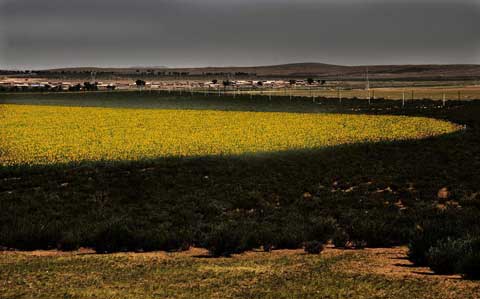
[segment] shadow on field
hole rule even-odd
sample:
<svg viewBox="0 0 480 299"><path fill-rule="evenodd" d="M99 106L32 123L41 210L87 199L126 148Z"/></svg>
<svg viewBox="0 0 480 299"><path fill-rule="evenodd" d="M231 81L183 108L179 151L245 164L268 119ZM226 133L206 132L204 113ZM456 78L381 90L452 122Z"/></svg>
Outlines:
<svg viewBox="0 0 480 299"><path fill-rule="evenodd" d="M452 102L445 108L438 108L438 103L426 101L413 103L404 109L386 101L369 106L363 101L344 101L340 107L327 99L323 104L280 98L276 101L262 100L250 110L250 99L236 99L240 104L225 104L225 100L211 100L208 105L200 104L208 99L195 99L194 109L221 109L220 101L226 110L362 113L375 114L399 114L436 117L467 125L467 130L448 135L420 140L387 143L346 145L323 149L226 157L167 158L138 162L84 163L77 165L0 168L0 246L27 250L53 248L72 250L81 246L92 247L98 252L168 250L181 250L193 245L207 248L215 255L227 255L262 246L266 249L299 248L306 241L314 240L324 242L331 239L339 247L374 247L406 244L411 238L417 223L438 213L449 213L461 219L456 229L463 230L480 227L477 221L480 209L480 102ZM438 190L448 188L448 196L438 196ZM27 102L19 99L6 100L14 102ZM55 103L64 106L65 99Z"/></svg>
<svg viewBox="0 0 480 299"><path fill-rule="evenodd" d="M58 93L20 93L2 94L0 104L50 105L65 106L146 109L170 109L215 110L289 112L296 112L319 113L325 112L334 113L367 113L402 114L419 113L423 115L431 110L443 110L441 101L424 100L406 101L403 110L401 101L394 100L376 99L369 104L367 100L351 99L343 99L340 103L338 99L298 97L276 96L271 98L265 95L256 95L251 97L247 95L240 95L235 97L223 95L219 97L215 94L205 95L201 93L194 94L160 91L119 91L117 92L80 92ZM453 100L445 102L446 108L462 107L466 105L477 106L480 100L472 101L460 101Z"/></svg>

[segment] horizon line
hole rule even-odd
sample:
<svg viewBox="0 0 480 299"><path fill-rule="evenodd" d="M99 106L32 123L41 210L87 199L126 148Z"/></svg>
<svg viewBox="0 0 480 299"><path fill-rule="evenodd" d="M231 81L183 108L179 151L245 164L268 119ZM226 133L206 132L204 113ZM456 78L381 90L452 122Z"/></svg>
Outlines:
<svg viewBox="0 0 480 299"><path fill-rule="evenodd" d="M55 66L44 68L5 68L0 70L9 71L46 71L62 69L136 69L195 69L218 68L222 68L226 69L231 68L262 68L295 65L322 65L336 67L366 67L389 66L462 66L480 66L478 63L416 63L394 64L338 64L318 62L292 62L288 63L257 65L234 65L216 66L212 65L206 66L137 66L85 66Z"/></svg>

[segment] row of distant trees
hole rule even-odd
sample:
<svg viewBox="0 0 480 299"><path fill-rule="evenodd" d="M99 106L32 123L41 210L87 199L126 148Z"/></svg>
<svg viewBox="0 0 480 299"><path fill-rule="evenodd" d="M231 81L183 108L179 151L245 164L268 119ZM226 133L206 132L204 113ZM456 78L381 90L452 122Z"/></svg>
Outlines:
<svg viewBox="0 0 480 299"><path fill-rule="evenodd" d="M49 92L54 92L65 91L61 85L57 86L52 86L47 84L47 85L35 87L28 87L24 86L20 87L15 86L11 87L0 86L0 92L9 92L26 91ZM90 83L92 82L84 82L83 84L79 84L75 85L69 87L68 90L73 92L78 91L98 91L98 82ZM327 82L324 80L314 80L313 78L309 78L305 81L310 85L317 82L323 85ZM139 79L135 81L137 87L141 89L146 86L146 81ZM229 80L223 80L222 85L226 88L234 83ZM265 82L259 81L255 84L258 86L263 86ZM293 85L297 83L297 81L292 79L293 80L289 80L289 84ZM115 86L112 85L107 87L108 90L115 90ZM210 81L214 84L218 84L218 80L216 79Z"/></svg>
<svg viewBox="0 0 480 299"><path fill-rule="evenodd" d="M36 92L57 92L66 91L61 85L54 86L47 84L46 85L33 87L29 86L0 86L0 92L29 92L27 91ZM68 87L67 91L73 91L71 92L80 91L97 91L99 90L98 86L98 82L90 83L92 82L85 82L82 84L78 84ZM107 87L108 90L115 90L115 86L112 85Z"/></svg>

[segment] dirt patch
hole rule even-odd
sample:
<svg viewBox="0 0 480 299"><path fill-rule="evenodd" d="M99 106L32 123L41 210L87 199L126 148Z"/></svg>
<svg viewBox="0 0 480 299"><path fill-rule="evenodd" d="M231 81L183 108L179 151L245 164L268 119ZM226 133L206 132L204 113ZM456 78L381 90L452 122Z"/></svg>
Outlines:
<svg viewBox="0 0 480 299"><path fill-rule="evenodd" d="M95 253L95 251L91 249L85 248L80 248L79 250L70 252L65 252L57 250L44 250L24 251L12 250L0 251L0 255L12 255L29 256L46 257L53 256L51 257L58 256L70 256L74 255L91 254Z"/></svg>

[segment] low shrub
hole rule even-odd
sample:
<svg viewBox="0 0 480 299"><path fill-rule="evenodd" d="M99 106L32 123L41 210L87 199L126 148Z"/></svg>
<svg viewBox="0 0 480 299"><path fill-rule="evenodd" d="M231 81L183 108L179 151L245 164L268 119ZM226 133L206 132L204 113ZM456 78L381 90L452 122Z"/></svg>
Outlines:
<svg viewBox="0 0 480 299"><path fill-rule="evenodd" d="M294 211L288 211L289 213L282 211L270 217L269 221L264 223L261 228L262 234L263 236L262 245L267 245L274 249L298 249L303 247L303 243L308 240L309 224L305 217Z"/></svg>
<svg viewBox="0 0 480 299"><path fill-rule="evenodd" d="M353 247L361 247L365 246L372 247L388 247L407 243L411 234L411 228L414 222L409 215L404 212L398 210L395 206L384 207L384 205L370 209L353 209L346 211L339 211L338 225L344 232L336 232L337 246L342 247L347 245ZM370 205L377 205L377 202L370 199L364 199ZM341 240L348 236L348 242Z"/></svg>
<svg viewBox="0 0 480 299"><path fill-rule="evenodd" d="M463 256L459 257L460 259L457 265L457 270L464 278L469 279L476 280L480 280L480 237L467 237L465 242Z"/></svg>
<svg viewBox="0 0 480 299"><path fill-rule="evenodd" d="M429 249L426 255L427 265L437 274L451 274L455 273L457 266L459 260L464 256L466 249L466 244L465 240L459 239L454 239L448 238L446 239L437 241L437 243Z"/></svg>
<svg viewBox="0 0 480 299"><path fill-rule="evenodd" d="M57 244L61 237L61 225L55 222L51 222L46 224L38 223L33 221L23 220L16 222L11 228L5 228L0 231L0 246L10 248L14 248L20 250L35 250L40 249L49 250L57 247Z"/></svg>
<svg viewBox="0 0 480 299"><path fill-rule="evenodd" d="M322 243L326 243L332 238L336 231L338 225L335 219L330 217L316 217L312 219L308 225L308 231L307 240L313 240L318 241Z"/></svg>
<svg viewBox="0 0 480 299"><path fill-rule="evenodd" d="M205 235L204 246L209 251L211 255L216 257L221 256L228 257L236 253L240 253L249 249L252 249L249 240L251 240L251 235L252 231L245 226L234 222L226 222L213 227L210 232Z"/></svg>
<svg viewBox="0 0 480 299"><path fill-rule="evenodd" d="M344 248L348 247L349 243L349 236L342 228L338 228L335 232L332 237L332 241L335 246L336 247L340 248Z"/></svg>
<svg viewBox="0 0 480 299"><path fill-rule="evenodd" d="M480 252L475 252L477 253L472 253L468 254L463 258L461 260L458 264L457 269L458 271L464 278L474 280L480 280Z"/></svg>
<svg viewBox="0 0 480 299"><path fill-rule="evenodd" d="M437 239L431 237L423 232L418 232L408 244L408 259L416 265L421 266L427 266L428 263L427 258L427 252L437 240Z"/></svg>
<svg viewBox="0 0 480 299"><path fill-rule="evenodd" d="M273 247L276 249L295 249L302 248L303 243L305 240L305 229L303 225L297 224L291 224L291 223L279 229L279 232L275 235L274 240Z"/></svg>
<svg viewBox="0 0 480 299"><path fill-rule="evenodd" d="M145 252L152 251L157 251L161 250L166 251L182 251L190 249L191 240L191 236L186 232L180 230L170 229L161 227L159 228L153 228L146 230L140 230L135 233L135 244L136 250Z"/></svg>
<svg viewBox="0 0 480 299"><path fill-rule="evenodd" d="M92 246L94 250L98 253L108 253L130 251L136 251L138 248L136 241L137 241L131 227L124 223L112 223L106 225L98 230L94 236L92 242Z"/></svg>
<svg viewBox="0 0 480 299"><path fill-rule="evenodd" d="M256 237L259 247L262 247L264 251L269 252L273 249L275 242L275 234L274 230L270 224L266 223L263 223L258 226L258 228L256 232Z"/></svg>
<svg viewBox="0 0 480 299"><path fill-rule="evenodd" d="M419 266L428 266L428 260L427 255L431 247L435 246L440 241L449 238L454 239L458 239L466 228L465 226L459 223L460 217L455 214L447 212L441 212L436 214L431 215L418 224L408 245L409 248L408 257L410 261Z"/></svg>
<svg viewBox="0 0 480 299"><path fill-rule="evenodd" d="M314 240L316 241L311 241L305 242L304 251L310 254L319 254L324 248L323 244L321 242Z"/></svg>
<svg viewBox="0 0 480 299"><path fill-rule="evenodd" d="M428 250L427 256L427 264L436 274L449 274L460 273L464 278L471 279L480 279L480 238L476 237L467 236L466 237L455 239L449 238L440 240Z"/></svg>
<svg viewBox="0 0 480 299"><path fill-rule="evenodd" d="M177 251L188 250L192 242L193 234L189 230L177 227L172 227L168 225L157 224L157 227L154 223L145 224L135 223L127 221L118 221L105 224L94 234L92 240L90 240L91 246L97 253L105 253L131 251L140 251L144 252L153 251Z"/></svg>
<svg viewBox="0 0 480 299"><path fill-rule="evenodd" d="M70 231L63 233L60 239L57 244L57 249L63 251L71 251L78 250L81 246L82 242L81 238L78 233Z"/></svg>

